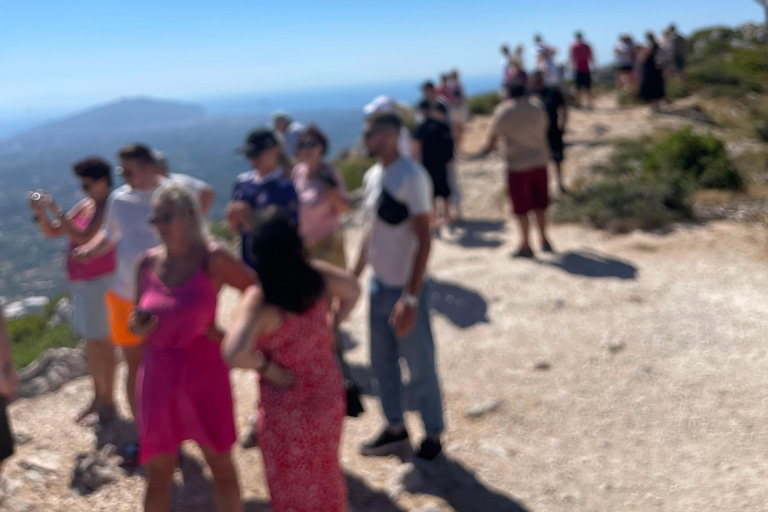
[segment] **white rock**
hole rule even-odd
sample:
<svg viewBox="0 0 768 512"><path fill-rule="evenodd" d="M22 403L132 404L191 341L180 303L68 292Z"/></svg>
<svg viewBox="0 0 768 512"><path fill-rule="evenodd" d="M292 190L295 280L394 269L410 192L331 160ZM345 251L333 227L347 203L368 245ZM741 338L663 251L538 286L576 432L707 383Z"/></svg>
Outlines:
<svg viewBox="0 0 768 512"><path fill-rule="evenodd" d="M509 456L508 452L505 448L501 446L496 443L489 440L482 440L479 445L479 449L483 452L492 455L503 458L508 458Z"/></svg>
<svg viewBox="0 0 768 512"><path fill-rule="evenodd" d="M60 467L60 457L58 454L43 450L31 454L23 460L19 462L19 466L28 471L49 472L53 473L58 471Z"/></svg>
<svg viewBox="0 0 768 512"><path fill-rule="evenodd" d="M479 418L487 414L497 411L502 404L503 404L503 400L499 399L488 399L478 404L475 404L467 409L466 413L466 417L475 419Z"/></svg>

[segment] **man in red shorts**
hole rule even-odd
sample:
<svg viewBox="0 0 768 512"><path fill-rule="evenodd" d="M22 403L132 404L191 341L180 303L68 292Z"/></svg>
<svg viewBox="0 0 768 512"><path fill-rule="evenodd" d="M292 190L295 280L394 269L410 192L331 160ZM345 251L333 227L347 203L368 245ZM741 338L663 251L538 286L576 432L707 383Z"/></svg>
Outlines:
<svg viewBox="0 0 768 512"><path fill-rule="evenodd" d="M534 212L541 235L542 252L554 252L546 236L546 210L549 204L547 165L550 155L547 136L549 125L549 119L546 111L540 101L528 98L525 87L517 82L509 85L509 99L498 105L494 113L489 140L485 149L479 156L487 156L498 144L507 166L509 191L514 213L518 220L521 230L522 238L520 247L513 256L519 258L533 258L534 254L529 241L529 230L530 226L529 213Z"/></svg>

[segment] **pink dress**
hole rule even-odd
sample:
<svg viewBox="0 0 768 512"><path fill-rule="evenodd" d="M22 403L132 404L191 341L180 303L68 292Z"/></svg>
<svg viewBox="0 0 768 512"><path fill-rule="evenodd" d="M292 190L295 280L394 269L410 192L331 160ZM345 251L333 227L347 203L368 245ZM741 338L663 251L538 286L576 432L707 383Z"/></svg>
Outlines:
<svg viewBox="0 0 768 512"><path fill-rule="evenodd" d="M116 265L116 251L114 248L105 254L86 263L80 263L74 260L72 256L72 252L78 245L74 240L70 239L67 263L67 269L69 281L91 280L111 274L115 271ZM85 215L85 208L81 208L78 212L72 219L72 224L79 229L84 230L90 225L93 219L93 215Z"/></svg>
<svg viewBox="0 0 768 512"><path fill-rule="evenodd" d="M141 278L142 295L139 306L157 316L159 321L157 330L145 338L145 353L137 378L138 424L140 447L140 463L144 464L157 455L175 455L182 441L191 440L218 453L228 451L236 440L232 396L228 368L220 355L220 345L206 338L205 331L214 323L217 300L217 288L202 266L186 283L169 289L148 266L144 267Z"/></svg>
<svg viewBox="0 0 768 512"><path fill-rule="evenodd" d="M328 302L324 297L302 315L287 315L281 327L275 333L257 339L257 347L276 364L290 372L295 382L288 390L279 390L262 378L260 382L261 397L258 433L274 512L342 512L347 510L347 489L339 461L339 447L346 406L340 375L333 355L331 331L327 324Z"/></svg>

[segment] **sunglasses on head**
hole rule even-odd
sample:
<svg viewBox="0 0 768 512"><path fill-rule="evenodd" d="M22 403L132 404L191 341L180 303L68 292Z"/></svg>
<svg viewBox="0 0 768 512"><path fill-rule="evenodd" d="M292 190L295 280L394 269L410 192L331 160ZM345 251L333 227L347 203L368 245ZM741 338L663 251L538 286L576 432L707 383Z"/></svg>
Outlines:
<svg viewBox="0 0 768 512"><path fill-rule="evenodd" d="M128 178L129 178L133 175L133 171L127 170L120 166L115 167L115 173L120 176L122 176L127 179Z"/></svg>
<svg viewBox="0 0 768 512"><path fill-rule="evenodd" d="M159 215L154 215L149 218L148 223L155 226L160 225L167 224L173 221L177 216L177 214L173 212L169 212Z"/></svg>

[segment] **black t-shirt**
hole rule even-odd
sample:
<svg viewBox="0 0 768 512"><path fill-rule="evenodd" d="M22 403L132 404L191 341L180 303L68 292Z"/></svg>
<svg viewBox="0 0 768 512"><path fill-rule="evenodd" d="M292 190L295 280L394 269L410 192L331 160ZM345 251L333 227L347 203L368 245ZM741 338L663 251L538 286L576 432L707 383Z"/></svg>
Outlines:
<svg viewBox="0 0 768 512"><path fill-rule="evenodd" d="M565 100L559 88L548 87L538 93L538 94L545 106L550 120L550 131L559 131L559 108L565 105Z"/></svg>
<svg viewBox="0 0 768 512"><path fill-rule="evenodd" d="M441 171L445 169L447 165L454 157L454 144L450 129L448 125L432 118L428 118L418 127L413 137L420 142L422 147L422 161L425 168L429 171Z"/></svg>

